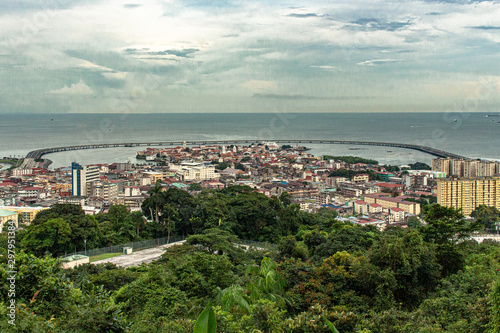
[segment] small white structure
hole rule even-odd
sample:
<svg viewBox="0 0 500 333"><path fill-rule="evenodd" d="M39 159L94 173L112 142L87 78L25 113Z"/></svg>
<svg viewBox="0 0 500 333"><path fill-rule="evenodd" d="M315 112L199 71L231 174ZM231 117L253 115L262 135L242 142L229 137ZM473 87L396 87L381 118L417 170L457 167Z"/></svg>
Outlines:
<svg viewBox="0 0 500 333"><path fill-rule="evenodd" d="M73 255L61 259L61 267L64 269L74 268L80 265L87 263L89 263L89 257L84 255Z"/></svg>
<svg viewBox="0 0 500 333"><path fill-rule="evenodd" d="M123 250L123 254L128 255L132 254L133 252L133 248L131 247L124 247Z"/></svg>

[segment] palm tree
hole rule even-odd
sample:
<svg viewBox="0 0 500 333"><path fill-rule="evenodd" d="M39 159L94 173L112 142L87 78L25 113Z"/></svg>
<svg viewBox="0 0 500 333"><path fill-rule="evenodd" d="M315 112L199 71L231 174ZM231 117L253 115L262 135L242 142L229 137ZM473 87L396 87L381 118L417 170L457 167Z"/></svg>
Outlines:
<svg viewBox="0 0 500 333"><path fill-rule="evenodd" d="M260 299L266 299L275 302L278 306L283 307L290 301L282 295L286 282L283 276L276 269L277 263L268 257L264 257L260 266L252 266L247 269L247 273L253 275L252 281L248 284L246 289L238 285L232 285L221 292L220 297L221 306L226 310L233 310L237 308L244 313L249 313L251 304L256 302Z"/></svg>
<svg viewBox="0 0 500 333"><path fill-rule="evenodd" d="M150 200L152 205L154 205L155 209L154 214L155 220L158 224L159 222L159 212L160 208L158 208L164 205L165 201L162 195L161 194L162 191L161 180L158 179L155 184L154 188L153 188L148 191L148 194L150 194ZM152 218L153 216L153 212L151 212ZM151 211L151 206L150 209Z"/></svg>
<svg viewBox="0 0 500 333"><path fill-rule="evenodd" d="M274 302L281 307L290 302L282 295L284 292L284 287L286 286L286 282L281 273L276 270L277 264L275 261L265 256L262 260L260 268L256 266L250 266L247 271L248 272L255 276L254 280L250 283L248 288L251 300L255 301L259 299L267 299Z"/></svg>
<svg viewBox="0 0 500 333"><path fill-rule="evenodd" d="M235 310L235 308L239 309L241 312L248 313L250 312L250 300L245 293L245 289L241 286L234 284L227 288L222 291L220 295L220 301L222 308L228 311Z"/></svg>

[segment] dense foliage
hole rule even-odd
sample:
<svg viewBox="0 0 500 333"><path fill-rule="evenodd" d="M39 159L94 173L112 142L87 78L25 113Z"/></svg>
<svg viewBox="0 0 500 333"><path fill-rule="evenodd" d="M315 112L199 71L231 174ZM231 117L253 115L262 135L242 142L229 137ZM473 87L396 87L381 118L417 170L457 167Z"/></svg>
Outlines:
<svg viewBox="0 0 500 333"><path fill-rule="evenodd" d="M380 163L377 161L372 159L368 159L360 157L354 156L341 156L323 155L323 160L329 160L342 161L351 164L363 163L366 164L378 165Z"/></svg>
<svg viewBox="0 0 500 333"><path fill-rule="evenodd" d="M0 285L0 332L193 332L196 323L198 328L216 319L218 332L330 332L329 321L342 333L349 332L497 332L500 327L500 248L496 243L486 241L481 244L468 240L471 234L481 227L481 222L468 223L457 210L433 204L426 207L423 215L424 225L417 218L408 229L390 227L385 230L339 222L335 212L325 209L313 214L302 212L284 196L268 198L246 187L230 187L220 191L204 191L196 197L175 189L160 190L144 203L143 212L154 222L145 222L141 213L130 213L122 206L114 206L108 213L92 217L85 216L77 206L58 205L40 214L27 230L19 232L15 268L18 272L16 284L16 327L9 325L6 318L8 310L7 284ZM169 232L173 235L192 234L184 244L169 247L158 261L137 267L121 268L111 265L84 265L68 270L61 269L56 256L85 238L97 245L113 241L134 239ZM269 241L277 245L273 250L239 245L241 238ZM5 281L8 275L5 237L1 237L0 278Z"/></svg>
<svg viewBox="0 0 500 333"><path fill-rule="evenodd" d="M409 164L408 165L411 169L412 170L432 170L431 166L430 166L425 163L421 162L415 162L417 163Z"/></svg>

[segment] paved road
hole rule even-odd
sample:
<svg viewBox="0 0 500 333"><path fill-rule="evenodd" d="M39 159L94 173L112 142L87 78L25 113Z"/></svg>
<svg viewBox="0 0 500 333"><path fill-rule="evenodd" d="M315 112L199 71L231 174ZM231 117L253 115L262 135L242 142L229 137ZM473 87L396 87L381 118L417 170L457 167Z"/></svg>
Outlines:
<svg viewBox="0 0 500 333"><path fill-rule="evenodd" d="M500 237L499 237L495 235L487 235L483 236L475 236L471 237L472 239L477 241L478 243L482 243L483 241L489 239L487 240L492 240L498 242L500 242Z"/></svg>
<svg viewBox="0 0 500 333"><path fill-rule="evenodd" d="M93 262L92 264L97 264L112 263L118 266L123 267L129 267L138 266L144 263L149 263L157 259L164 253L166 248L175 245L180 245L185 242L184 240L182 241L176 242L152 248L144 250L140 250L129 255L122 255L98 261ZM236 244L240 247L242 247L246 250L250 249L250 245ZM253 246L255 249L262 250L267 250L264 248Z"/></svg>
<svg viewBox="0 0 500 333"><path fill-rule="evenodd" d="M129 267L138 266L144 263L149 263L159 258L165 251L165 249L171 246L178 245L182 244L185 241L181 241L172 243L153 248L138 251L133 253L129 255L123 255L110 258L98 261L93 262L92 264L97 264L112 263L118 266L123 267Z"/></svg>

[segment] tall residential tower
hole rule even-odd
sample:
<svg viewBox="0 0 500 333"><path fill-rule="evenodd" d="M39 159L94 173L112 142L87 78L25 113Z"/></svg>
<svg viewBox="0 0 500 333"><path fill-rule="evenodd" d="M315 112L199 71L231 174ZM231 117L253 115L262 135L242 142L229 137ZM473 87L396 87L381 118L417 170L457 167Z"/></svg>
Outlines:
<svg viewBox="0 0 500 333"><path fill-rule="evenodd" d="M85 196L87 193L87 183L92 182L99 181L100 179L99 170L101 169L97 166L82 166L79 164L73 162L71 166L72 168L72 194L75 196Z"/></svg>

